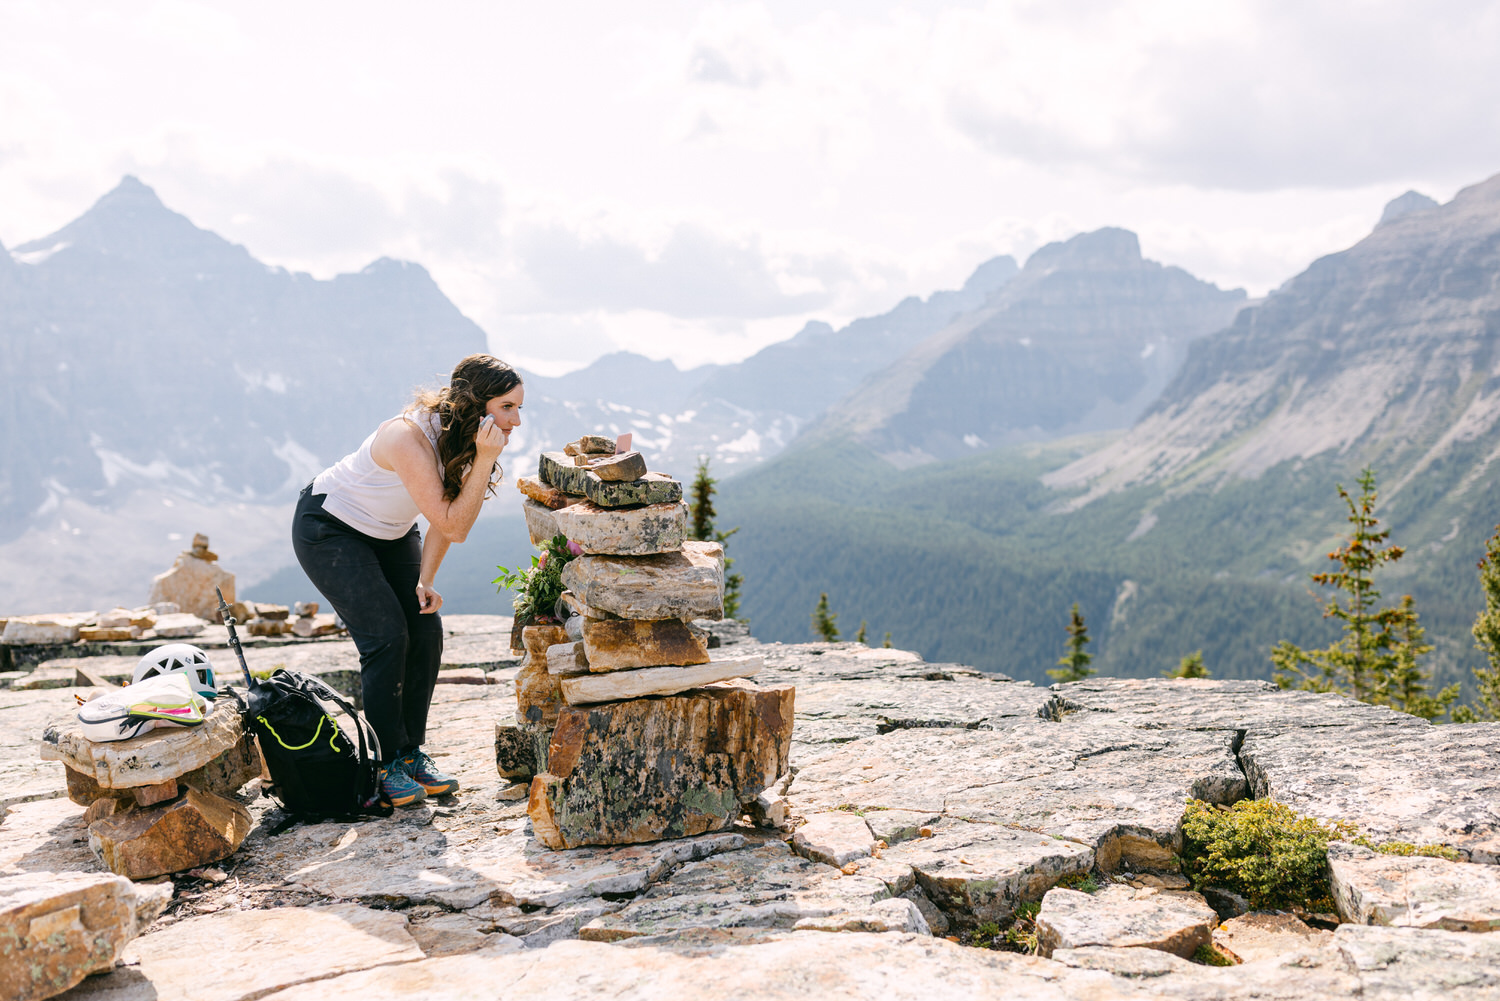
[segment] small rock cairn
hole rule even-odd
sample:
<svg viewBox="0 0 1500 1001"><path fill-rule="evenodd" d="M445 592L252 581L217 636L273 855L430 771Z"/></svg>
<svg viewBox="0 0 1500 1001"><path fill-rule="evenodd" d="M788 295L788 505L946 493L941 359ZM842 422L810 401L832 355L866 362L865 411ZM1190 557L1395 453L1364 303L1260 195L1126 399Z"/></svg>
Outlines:
<svg viewBox="0 0 1500 1001"><path fill-rule="evenodd" d="M632 843L699 834L729 827L756 807L787 774L795 688L760 688L744 680L762 668L760 657L710 658L706 632L692 621L723 617L724 557L722 544L686 539L688 511L679 481L648 469L639 451L617 452L614 440L587 434L558 452L543 452L537 476L518 478L530 537L538 546L562 534L583 550L562 571L567 624L527 626L521 633L526 655L517 680L519 726L497 732L497 765L510 778L531 778L528 809L536 839L550 848Z"/></svg>
<svg viewBox="0 0 1500 1001"><path fill-rule="evenodd" d="M242 730L239 706L227 695L218 699L204 723L192 728L159 728L128 740L96 743L84 737L74 712L51 721L43 733L39 756L64 763L68 798L87 809L84 815L91 850L110 871L134 879L145 879L217 862L236 851L253 825L248 810L232 797L239 788L262 773L261 758L251 735Z"/></svg>

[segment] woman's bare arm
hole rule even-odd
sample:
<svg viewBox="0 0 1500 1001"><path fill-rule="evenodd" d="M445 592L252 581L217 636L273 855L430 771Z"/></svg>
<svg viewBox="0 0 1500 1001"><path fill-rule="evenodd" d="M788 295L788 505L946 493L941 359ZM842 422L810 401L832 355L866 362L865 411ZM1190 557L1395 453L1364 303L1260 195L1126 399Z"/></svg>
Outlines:
<svg viewBox="0 0 1500 1001"><path fill-rule="evenodd" d="M422 549L418 583L416 592L421 612L425 614L436 613L444 603L442 597L434 588L435 575L441 564L450 546L449 540L439 531L430 526L424 537Z"/></svg>
<svg viewBox="0 0 1500 1001"><path fill-rule="evenodd" d="M482 423L475 439L476 456L458 496L450 502L444 499L441 475L431 444L422 430L407 421L398 419L386 423L378 432L371 451L376 464L397 473L422 514L432 528L441 533L447 543L463 543L478 516L489 484L489 474L504 445L504 436L492 422Z"/></svg>

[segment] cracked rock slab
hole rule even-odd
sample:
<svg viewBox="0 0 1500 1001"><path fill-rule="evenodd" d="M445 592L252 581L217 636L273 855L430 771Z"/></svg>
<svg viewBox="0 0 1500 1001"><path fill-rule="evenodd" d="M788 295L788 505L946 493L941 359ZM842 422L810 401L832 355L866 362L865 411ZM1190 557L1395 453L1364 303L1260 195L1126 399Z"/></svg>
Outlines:
<svg viewBox="0 0 1500 1001"><path fill-rule="evenodd" d="M394 823L388 820L347 825L323 824L292 829L277 839L276 848L286 856L286 883L329 897L393 904L431 903L458 908L474 907L493 897L507 903L554 907L567 901L609 893L639 893L676 864L745 846L744 836L733 832L625 847L549 850L529 836L520 820L507 827L484 821L459 823L442 830L419 814Z"/></svg>
<svg viewBox="0 0 1500 1001"><path fill-rule="evenodd" d="M965 927L1008 917L1019 903L1038 900L1063 876L1087 873L1094 863L1094 854L1087 846L1038 833L990 824L951 821L934 830L933 836L899 844L882 853L882 861L910 866L925 895L955 923Z"/></svg>
<svg viewBox="0 0 1500 1001"><path fill-rule="evenodd" d="M1212 930L1218 923L1217 913L1196 893L1177 891L1137 890L1116 884L1105 887L1092 894L1057 887L1047 892L1035 920L1040 954L1050 956L1056 949L1073 949L1089 946L1151 949L1187 958L1210 940Z"/></svg>
<svg viewBox="0 0 1500 1001"><path fill-rule="evenodd" d="M233 700L227 697L218 699L203 724L191 728L159 728L125 741L95 743L84 738L75 711L68 711L50 720L41 734L40 755L43 760L61 762L104 787L118 789L161 784L201 768L233 749L243 738L239 708Z"/></svg>
<svg viewBox="0 0 1500 1001"><path fill-rule="evenodd" d="M1333 945L1359 980L1364 1001L1408 1001L1412 999L1442 999L1446 1001L1479 1001L1500 996L1500 936L1425 929L1345 925L1333 932Z"/></svg>
<svg viewBox="0 0 1500 1001"><path fill-rule="evenodd" d="M835 868L794 855L782 841L770 841L756 847L685 865L617 912L596 919L581 930L580 938L596 941L610 941L639 936L678 933L695 929L744 928L792 928L799 920L843 915L839 920L849 923L862 916L872 922L884 922L892 917L887 911L871 912L870 906L891 896L884 881L864 875L846 876Z"/></svg>
<svg viewBox="0 0 1500 1001"><path fill-rule="evenodd" d="M1433 726L1407 716L1411 724L1358 727L1311 728L1266 735L1251 729L1239 751L1256 798L1270 798L1324 821L1350 821L1374 840L1450 845L1472 862L1500 864L1500 768L1500 723Z"/></svg>
<svg viewBox="0 0 1500 1001"><path fill-rule="evenodd" d="M1328 850L1331 889L1341 917L1349 923L1484 932L1500 930L1500 867L1416 856L1404 857L1377 853L1356 844L1330 843Z"/></svg>
<svg viewBox="0 0 1500 1001"><path fill-rule="evenodd" d="M69 1001L239 1001L300 984L316 988L320 982L355 971L423 960L423 952L407 931L407 919L399 913L373 910L348 903L319 907L290 907L259 911L227 911L185 919L137 940L126 949L127 966L87 981L67 997Z"/></svg>
<svg viewBox="0 0 1500 1001"><path fill-rule="evenodd" d="M873 809L920 811L1035 830L1093 845L1106 872L1120 865L1167 866L1180 846L1179 824L1187 797L1229 803L1243 796L1246 784L1233 752L1235 734L1229 732L1151 731L1097 720L1077 725L1068 722L1018 721L1002 730L900 730L844 745L802 768L787 793L795 815L853 806L869 815Z"/></svg>

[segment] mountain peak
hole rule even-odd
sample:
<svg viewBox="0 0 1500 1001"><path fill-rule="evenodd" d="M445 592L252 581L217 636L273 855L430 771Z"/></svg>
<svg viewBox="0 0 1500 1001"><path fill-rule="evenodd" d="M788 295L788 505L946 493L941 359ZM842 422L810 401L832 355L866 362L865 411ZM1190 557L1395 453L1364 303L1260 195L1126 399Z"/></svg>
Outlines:
<svg viewBox="0 0 1500 1001"><path fill-rule="evenodd" d="M1115 227L1105 227L1092 232L1080 234L1066 241L1050 243L1035 251L1027 261L1024 268L1025 272L1051 271L1060 269L1117 270L1138 268L1143 264L1138 237L1131 231Z"/></svg>
<svg viewBox="0 0 1500 1001"><path fill-rule="evenodd" d="M1408 191L1387 203L1376 226L1381 226L1409 214L1439 207L1439 203L1435 199L1414 190Z"/></svg>
<svg viewBox="0 0 1500 1001"><path fill-rule="evenodd" d="M1020 270L1014 258L1009 255L1001 255L990 259L978 266L964 284L962 290L968 293L975 293L986 296L1014 278Z"/></svg>
<svg viewBox="0 0 1500 1001"><path fill-rule="evenodd" d="M198 228L186 217L168 208L152 188L133 175L125 175L118 184L75 220L49 236L17 246L16 253L38 255L38 260L50 259L53 254L77 250L127 260L190 267L197 271L255 264L246 250L209 231Z"/></svg>

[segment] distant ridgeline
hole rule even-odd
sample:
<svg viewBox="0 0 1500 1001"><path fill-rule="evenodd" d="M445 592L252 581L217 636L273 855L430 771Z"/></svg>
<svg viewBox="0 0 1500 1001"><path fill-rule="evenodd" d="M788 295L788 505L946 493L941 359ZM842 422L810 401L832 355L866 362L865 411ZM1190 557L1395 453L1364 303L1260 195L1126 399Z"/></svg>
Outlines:
<svg viewBox="0 0 1500 1001"><path fill-rule="evenodd" d="M0 543L13 539L66 495L106 507L140 486L179 491L203 500L286 501L324 464L351 449L420 384L444 378L459 356L486 348L484 333L448 301L422 267L382 258L360 272L322 281L258 263L249 253L166 208L149 187L128 176L82 216L52 235L0 253L0 445Z"/></svg>
<svg viewBox="0 0 1500 1001"><path fill-rule="evenodd" d="M1338 636L1337 623L1323 621L1307 575L1322 570L1346 525L1335 482L1350 486L1366 463L1379 474L1380 518L1409 554L1376 580L1389 603L1411 592L1436 650L1431 661L1442 683L1466 678L1476 655L1468 628L1483 605L1474 568L1500 516L1500 351L1500 177L1464 190L1445 206L1411 193L1393 202L1373 233L1350 249L1318 260L1262 302L1240 309L1227 328L1199 338L1128 432L1004 448L961 459L955 442L1039 439L1038 430L1097 430L1111 426L1090 416L1153 378L1119 368L1129 356L1148 361L1150 318L1130 329L1111 297L1148 284L1091 279L1089 264L1068 277L1066 299L1079 314L1097 308L1097 325L1056 323L1047 313L1046 278L1037 282L1040 303L1027 303L1026 276L1068 248L1046 248L972 320L957 321L832 409L805 441L768 467L724 484L720 518L743 527L734 544L757 637L808 638L809 614L824 590L847 625L861 621L936 660L955 660L1040 681L1062 652L1069 605L1079 600L1096 642L1095 667L1107 674L1154 677L1200 647L1214 677L1270 677L1269 649L1279 638L1318 647ZM1191 280L1182 275L1174 290L1156 293L1185 319L1178 345L1226 294L1204 287L1197 302L1182 301ZM1100 364L1096 375L1067 376L1067 360ZM1041 345L1055 353L1044 365L1029 360ZM942 379L961 389L943 404Z"/></svg>

